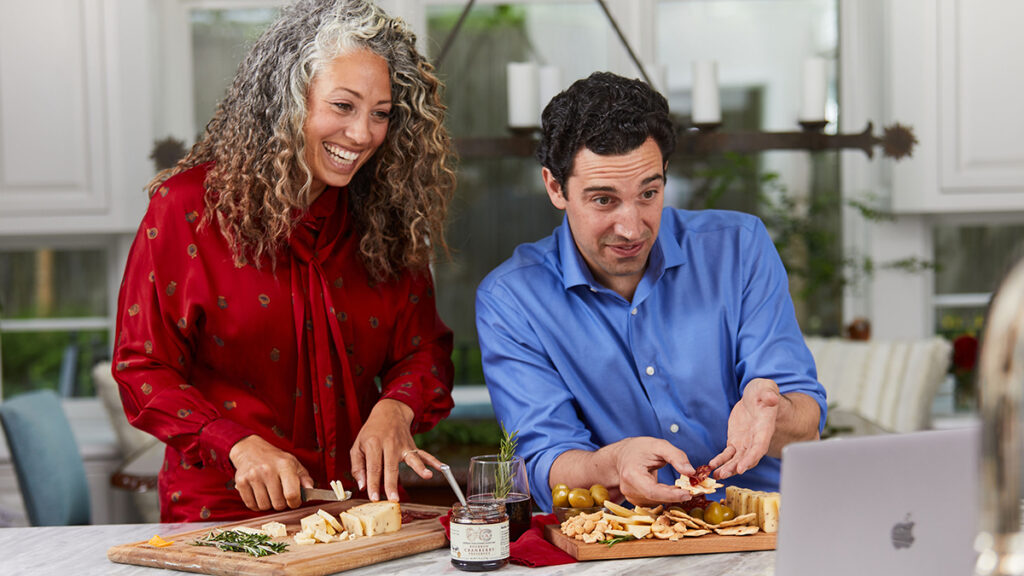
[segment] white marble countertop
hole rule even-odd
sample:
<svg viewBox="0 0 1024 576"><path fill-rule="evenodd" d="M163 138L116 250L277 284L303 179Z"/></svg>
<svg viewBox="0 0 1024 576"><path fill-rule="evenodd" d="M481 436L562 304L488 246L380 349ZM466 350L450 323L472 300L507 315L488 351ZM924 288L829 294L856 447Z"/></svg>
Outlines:
<svg viewBox="0 0 1024 576"><path fill-rule="evenodd" d="M131 524L127 525L101 525L68 527L0 528L0 574L17 576L62 574L78 576L96 575L111 576L158 576L183 572L113 563L106 558L106 551L111 546L149 539L155 534L167 535L197 529L205 524ZM684 574L698 576L770 576L774 574L774 552L745 552L739 553L664 557L640 559L596 561L540 568L508 565L496 573L544 576L570 574L584 574L592 576L618 576L631 573L664 574ZM346 576L381 576L397 574L432 576L439 574L468 574L451 567L448 547L345 572Z"/></svg>

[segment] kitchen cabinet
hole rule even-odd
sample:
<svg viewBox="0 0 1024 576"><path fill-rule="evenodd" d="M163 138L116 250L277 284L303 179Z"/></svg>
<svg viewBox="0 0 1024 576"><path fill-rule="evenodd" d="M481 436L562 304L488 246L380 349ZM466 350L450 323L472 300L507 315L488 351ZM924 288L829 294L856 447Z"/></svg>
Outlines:
<svg viewBox="0 0 1024 576"><path fill-rule="evenodd" d="M40 0L0 3L0 236L66 233L134 231L147 201L143 187L153 171L148 157L152 144L147 32L149 0Z"/></svg>
<svg viewBox="0 0 1024 576"><path fill-rule="evenodd" d="M889 119L913 126L919 142L912 159L891 164L892 209L901 213L946 213L1024 211L1024 139L1024 107L1019 106L1019 96L1024 90L1024 38L1017 29L1024 16L1024 4L1016 0L902 0L885 3L884 32L888 49L886 77Z"/></svg>

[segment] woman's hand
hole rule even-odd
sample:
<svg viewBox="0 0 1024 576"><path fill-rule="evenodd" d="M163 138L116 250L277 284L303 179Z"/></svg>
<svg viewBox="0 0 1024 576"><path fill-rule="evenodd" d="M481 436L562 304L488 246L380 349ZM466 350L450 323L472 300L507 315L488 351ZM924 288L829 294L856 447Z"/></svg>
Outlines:
<svg viewBox="0 0 1024 576"><path fill-rule="evenodd" d="M301 487L313 488L314 483L308 472L293 455L274 446L259 436L251 435L236 443L229 452L229 458L236 469L235 478L235 486L246 506L252 510L259 510L297 508L302 504L301 495Z"/></svg>
<svg viewBox="0 0 1024 576"><path fill-rule="evenodd" d="M394 399L381 399L375 406L360 431L350 452L353 476L361 490L365 488L370 499L376 501L380 499L380 480L383 472L384 482L383 486L388 500L399 501L398 486L399 463L403 461L423 479L432 478L433 473L426 465L439 469L442 463L426 451L417 449L410 430L414 411L407 405Z"/></svg>

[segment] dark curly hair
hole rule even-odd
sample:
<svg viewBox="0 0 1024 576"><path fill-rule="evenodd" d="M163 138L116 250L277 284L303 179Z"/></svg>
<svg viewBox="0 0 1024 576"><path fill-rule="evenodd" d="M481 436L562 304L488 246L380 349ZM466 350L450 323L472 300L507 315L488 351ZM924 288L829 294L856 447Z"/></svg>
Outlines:
<svg viewBox="0 0 1024 576"><path fill-rule="evenodd" d="M575 155L584 147L599 155L622 155L638 148L649 138L653 138L661 150L663 161L667 160L675 149L676 139L666 99L647 84L639 80L629 79L607 72L595 72L585 79L577 80L570 87L553 98L542 113L542 133L536 156L542 166L548 168L562 189L563 195L567 194L566 180L572 172Z"/></svg>

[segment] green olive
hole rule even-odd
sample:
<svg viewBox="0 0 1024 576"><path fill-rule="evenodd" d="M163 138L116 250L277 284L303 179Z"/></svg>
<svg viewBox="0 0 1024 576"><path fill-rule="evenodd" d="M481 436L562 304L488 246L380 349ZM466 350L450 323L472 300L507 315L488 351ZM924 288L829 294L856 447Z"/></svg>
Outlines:
<svg viewBox="0 0 1024 576"><path fill-rule="evenodd" d="M734 510L725 504L721 505L722 511L722 521L727 521L733 519L736 515Z"/></svg>
<svg viewBox="0 0 1024 576"><path fill-rule="evenodd" d="M582 488L575 488L569 491L568 500L569 505L574 508L588 508L594 506L594 500L589 490Z"/></svg>
<svg viewBox="0 0 1024 576"><path fill-rule="evenodd" d="M552 506L557 507L567 507L569 500L569 490L563 483L555 486L552 492Z"/></svg>
<svg viewBox="0 0 1024 576"><path fill-rule="evenodd" d="M724 519L724 513L723 506L717 502L710 502L705 511L703 520L710 524L720 524Z"/></svg>
<svg viewBox="0 0 1024 576"><path fill-rule="evenodd" d="M595 506L603 506L604 502L608 499L609 495L608 489L602 485L598 484L593 484L589 490Z"/></svg>
<svg viewBox="0 0 1024 576"><path fill-rule="evenodd" d="M689 511L689 515L692 517L703 520L704 518L704 509L699 507L694 507Z"/></svg>

